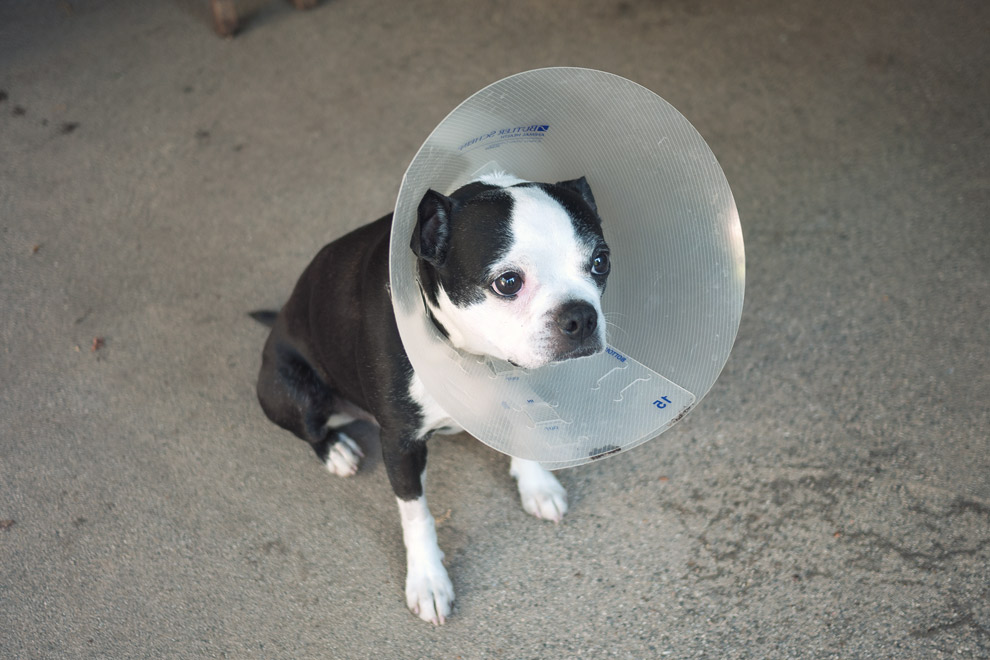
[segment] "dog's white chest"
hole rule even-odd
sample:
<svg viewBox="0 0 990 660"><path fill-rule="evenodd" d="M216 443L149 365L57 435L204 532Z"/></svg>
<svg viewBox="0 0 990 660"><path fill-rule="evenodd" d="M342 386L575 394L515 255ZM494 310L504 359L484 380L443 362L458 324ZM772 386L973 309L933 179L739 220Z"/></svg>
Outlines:
<svg viewBox="0 0 990 660"><path fill-rule="evenodd" d="M450 434L459 433L463 430L436 401L428 392L418 375L414 373L409 386L409 396L421 409L423 418L419 431L418 437L422 437L431 431L443 434Z"/></svg>

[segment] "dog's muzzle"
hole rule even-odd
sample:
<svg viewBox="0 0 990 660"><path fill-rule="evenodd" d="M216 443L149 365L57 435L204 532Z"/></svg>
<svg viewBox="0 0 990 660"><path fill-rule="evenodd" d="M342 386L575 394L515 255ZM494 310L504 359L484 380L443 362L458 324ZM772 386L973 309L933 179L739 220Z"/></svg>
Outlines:
<svg viewBox="0 0 990 660"><path fill-rule="evenodd" d="M561 306L556 313L553 322L557 330L555 334L554 349L555 361L563 360L591 355L601 351L603 347L598 330L598 312L592 305L584 301L571 301Z"/></svg>

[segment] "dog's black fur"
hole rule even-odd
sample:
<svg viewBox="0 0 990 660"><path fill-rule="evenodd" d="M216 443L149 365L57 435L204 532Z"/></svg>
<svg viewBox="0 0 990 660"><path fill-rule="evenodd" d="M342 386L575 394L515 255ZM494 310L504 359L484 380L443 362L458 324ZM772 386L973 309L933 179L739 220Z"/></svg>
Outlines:
<svg viewBox="0 0 990 660"><path fill-rule="evenodd" d="M413 370L401 342L388 289L391 214L357 229L322 248L300 277L293 293L277 316L264 348L257 389L262 408L272 421L310 443L323 461L339 438L339 430L325 426L332 413L356 408L369 412L380 427L384 464L396 496L407 501L423 495L421 476L426 464L426 442L433 430L422 433L422 407L408 395ZM508 247L512 199L498 186L474 181L448 197L429 190L418 208L418 222L409 243L419 259L419 274L425 295L434 301L441 285L455 304L468 304L477 292L477 274L485 271L482 255L491 260ZM583 231L602 235L594 198L584 178L553 185L534 183L567 208ZM584 334L563 333L562 341L584 341ZM453 233L448 221L456 211L460 224Z"/></svg>
<svg viewBox="0 0 990 660"><path fill-rule="evenodd" d="M406 603L420 618L442 624L454 597L425 500L423 480L430 435L459 428L419 382L400 340L389 289L389 261L392 218L390 214L323 247L301 275L286 305L276 314L258 311L251 316L272 326L262 357L256 393L265 413L275 423L307 441L331 471L344 477L356 471L360 449L341 429L354 418L368 417L378 424L386 473L399 503L408 560ZM418 258L418 279L424 302L424 312L451 341L480 341L470 349L526 361L530 367L604 351L604 333L597 302L608 275L608 253L594 199L584 178L552 184L526 182L504 174L469 184L448 196L430 190L423 196L409 246ZM558 521L566 510L566 493L554 477L536 463L513 459L511 472L517 479L525 509L539 517ZM555 285L517 337L514 333L516 317L534 303L520 293L524 274L510 270L493 275L511 259L528 265L537 290L543 272ZM559 222L566 217L567 235L547 251L547 243L532 240L544 222ZM567 273L569 279L553 280L556 273ZM583 259L588 271L573 269ZM536 254L540 267L526 260Z"/></svg>
<svg viewBox="0 0 990 660"><path fill-rule="evenodd" d="M290 298L279 313L264 348L258 383L258 398L269 419L310 443L321 460L325 460L330 447L338 440L338 430L325 426L330 415L352 404L373 414L381 429L381 442L386 470L397 497L411 500L423 494L420 477L426 462L426 438L415 437L422 421L420 407L408 397L412 368L401 343L387 287L391 214L348 234L322 248L302 274Z"/></svg>

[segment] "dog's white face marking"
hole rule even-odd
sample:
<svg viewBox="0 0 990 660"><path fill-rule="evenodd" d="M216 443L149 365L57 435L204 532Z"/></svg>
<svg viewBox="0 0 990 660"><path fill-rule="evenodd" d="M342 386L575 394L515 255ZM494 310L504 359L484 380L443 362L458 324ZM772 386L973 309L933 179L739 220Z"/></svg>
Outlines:
<svg viewBox="0 0 990 660"><path fill-rule="evenodd" d="M508 173L503 171L494 171L490 173L482 176L478 180L483 183L504 188L527 182L526 181Z"/></svg>
<svg viewBox="0 0 990 660"><path fill-rule="evenodd" d="M455 305L442 287L437 297L438 304L433 311L454 345L468 352L492 356L528 368L535 368L552 362L602 351L605 344L605 325L601 305L601 289L591 272L593 260L604 244L597 235L579 235L571 217L561 203L539 187L525 185L503 189L512 199L509 247L490 268L487 279L493 285L486 288L482 301L463 306ZM563 305L583 302L587 314L596 316L594 331L574 350L565 347L561 339L559 315ZM506 274L521 279L521 287L511 295L498 295L497 279ZM482 182L503 184L520 180L506 176Z"/></svg>

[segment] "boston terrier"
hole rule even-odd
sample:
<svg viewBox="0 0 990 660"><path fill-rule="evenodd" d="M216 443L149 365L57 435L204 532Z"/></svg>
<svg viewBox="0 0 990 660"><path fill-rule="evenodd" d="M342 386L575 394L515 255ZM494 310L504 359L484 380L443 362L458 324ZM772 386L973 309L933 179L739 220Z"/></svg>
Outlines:
<svg viewBox="0 0 990 660"><path fill-rule="evenodd" d="M454 594L424 494L427 441L435 432L448 433L461 431L426 390L404 351L395 321L389 287L391 214L325 245L304 271L287 303L276 316L264 348L256 392L264 412L275 423L307 441L332 474L353 476L363 455L359 446L340 429L361 417L379 425L385 469L398 502L407 557L406 604L422 620L441 625L450 613ZM490 356L527 369L602 352L605 347L605 324L600 300L610 271L610 259L594 197L585 177L553 184L525 181L504 173L491 174L465 185L448 196L432 190L424 193L409 244L416 257L425 313L455 348L469 353ZM524 510L537 517L558 522L567 510L566 492L555 477L536 462L512 458L510 474L517 480Z"/></svg>

